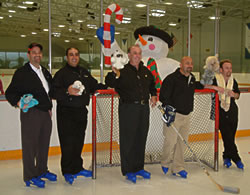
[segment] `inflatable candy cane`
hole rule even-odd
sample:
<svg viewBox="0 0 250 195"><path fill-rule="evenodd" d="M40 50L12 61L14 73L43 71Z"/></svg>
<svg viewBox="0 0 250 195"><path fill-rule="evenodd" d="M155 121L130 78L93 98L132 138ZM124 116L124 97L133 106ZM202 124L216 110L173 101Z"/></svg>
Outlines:
<svg viewBox="0 0 250 195"><path fill-rule="evenodd" d="M105 12L104 21L104 31L103 35L104 45L104 50L106 55L105 56L105 65L106 67L110 67L111 65L111 40L110 25L110 21L111 15L114 11L116 15L116 23L120 24L122 22L123 16L123 11L120 7L120 6L116 4L112 4L110 5L109 5Z"/></svg>

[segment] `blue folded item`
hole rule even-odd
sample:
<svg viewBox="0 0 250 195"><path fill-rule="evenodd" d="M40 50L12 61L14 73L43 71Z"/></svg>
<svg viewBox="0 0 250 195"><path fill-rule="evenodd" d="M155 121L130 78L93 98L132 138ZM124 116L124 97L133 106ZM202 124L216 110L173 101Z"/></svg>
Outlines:
<svg viewBox="0 0 250 195"><path fill-rule="evenodd" d="M32 94L24 94L20 101L20 108L21 108L23 112L27 112L29 108L33 107L39 104L39 103L35 98L34 99ZM24 109L23 110L24 105L26 105L28 106Z"/></svg>
<svg viewBox="0 0 250 195"><path fill-rule="evenodd" d="M103 45L104 45L104 41L103 36L104 32L104 28L103 26L99 28L96 30L96 33L97 37L102 44ZM115 33L115 29L114 25L110 25L111 40L111 45L114 41Z"/></svg>

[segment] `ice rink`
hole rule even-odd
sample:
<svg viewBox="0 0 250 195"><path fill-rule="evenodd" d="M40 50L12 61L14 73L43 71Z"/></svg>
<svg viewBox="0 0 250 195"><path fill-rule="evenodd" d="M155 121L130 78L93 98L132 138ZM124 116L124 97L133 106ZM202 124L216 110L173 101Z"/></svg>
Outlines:
<svg viewBox="0 0 250 195"><path fill-rule="evenodd" d="M0 161L0 195L26 195L30 194L43 195L64 195L73 194L78 195L82 194L87 195L123 195L127 194L134 195L198 195L209 195L230 194L228 193L219 191L213 183L209 179L197 163L186 163L186 169L189 173L187 179L178 178L169 174L165 175L162 173L160 164L149 165L145 165L145 170L151 172L152 176L150 180L138 179L136 185L126 180L121 174L120 167L113 167L97 168L97 179L93 180L89 178L78 177L75 181L72 186L66 183L60 171L60 156L51 156L49 159L49 170L57 174L58 178L58 182L52 182L46 181L46 187L42 189L35 187L25 187L22 177L22 164L21 160L7 160ZM221 140L220 139L219 158L219 172L215 172L211 169L207 168L214 180L218 183L224 186L239 187L242 195L250 195L250 170L248 165L250 164L250 137L243 137L236 140L245 168L243 172L233 164L229 169L222 166L222 153L223 149ZM85 168L89 168L91 164L91 154L86 153L84 157L85 164Z"/></svg>

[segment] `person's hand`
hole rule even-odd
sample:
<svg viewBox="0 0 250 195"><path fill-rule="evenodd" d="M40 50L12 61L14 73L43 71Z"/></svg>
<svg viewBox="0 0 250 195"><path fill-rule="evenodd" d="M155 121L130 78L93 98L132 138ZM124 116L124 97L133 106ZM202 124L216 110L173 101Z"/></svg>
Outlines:
<svg viewBox="0 0 250 195"><path fill-rule="evenodd" d="M19 105L20 109L22 109L22 110L25 114L28 110L28 109L33 107L39 104L38 100L34 99L32 94L25 94L21 97Z"/></svg>
<svg viewBox="0 0 250 195"><path fill-rule="evenodd" d="M157 96L152 96L150 100L150 103L151 107L155 107L157 102Z"/></svg>
<svg viewBox="0 0 250 195"><path fill-rule="evenodd" d="M81 90L74 88L73 89L73 85L70 85L68 88L68 94L71 95L75 96L79 96L79 93L77 93Z"/></svg>
<svg viewBox="0 0 250 195"><path fill-rule="evenodd" d="M169 105L168 105L164 108L165 112L162 117L162 119L166 124L168 127L175 121L176 109L173 107Z"/></svg>
<svg viewBox="0 0 250 195"><path fill-rule="evenodd" d="M23 109L26 109L28 105L29 104L24 104L23 107ZM20 108L20 100L17 104L18 108Z"/></svg>
<svg viewBox="0 0 250 195"><path fill-rule="evenodd" d="M222 94L224 93L224 88L217 86L215 86L215 90Z"/></svg>
<svg viewBox="0 0 250 195"><path fill-rule="evenodd" d="M52 116L52 110L48 110L48 111L50 115L51 118Z"/></svg>
<svg viewBox="0 0 250 195"><path fill-rule="evenodd" d="M227 96L234 97L232 98L238 99L239 98L239 94L234 92L231 90L226 90L225 92Z"/></svg>
<svg viewBox="0 0 250 195"><path fill-rule="evenodd" d="M226 89L225 92L226 95L232 97L234 97L234 93L235 94L232 90Z"/></svg>
<svg viewBox="0 0 250 195"><path fill-rule="evenodd" d="M120 76L120 70L119 70L113 66L112 65L112 70L116 75L117 78L121 77Z"/></svg>

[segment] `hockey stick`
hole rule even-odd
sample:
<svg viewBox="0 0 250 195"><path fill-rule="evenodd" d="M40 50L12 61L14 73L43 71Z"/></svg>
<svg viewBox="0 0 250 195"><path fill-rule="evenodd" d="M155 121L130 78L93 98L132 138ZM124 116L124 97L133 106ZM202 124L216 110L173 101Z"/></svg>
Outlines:
<svg viewBox="0 0 250 195"><path fill-rule="evenodd" d="M198 158L191 148L187 142L178 131L174 125L172 123L171 126L175 131L179 137L184 143L192 154L197 162L198 162L201 168L202 168L205 173L209 178L217 187L220 190L224 192L230 192L228 193L238 194L240 193L240 189L237 187L235 187L223 186L219 184L212 178L210 174L202 163ZM165 113L164 108L163 110L162 106L158 105L158 107L162 113L163 114Z"/></svg>

